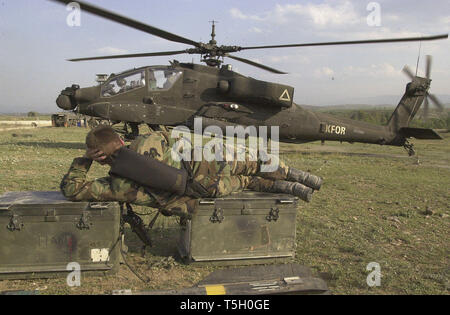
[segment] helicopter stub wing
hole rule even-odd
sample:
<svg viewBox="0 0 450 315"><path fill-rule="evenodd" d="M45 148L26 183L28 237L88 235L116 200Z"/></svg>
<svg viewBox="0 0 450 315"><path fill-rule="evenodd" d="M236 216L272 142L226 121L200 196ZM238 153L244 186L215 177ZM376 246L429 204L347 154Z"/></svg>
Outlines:
<svg viewBox="0 0 450 315"><path fill-rule="evenodd" d="M400 128L399 133L406 138L410 138L413 137L413 138L425 140L425 139L432 140L441 140L443 139L435 130L431 129L416 128L406 127L402 127L404 128Z"/></svg>

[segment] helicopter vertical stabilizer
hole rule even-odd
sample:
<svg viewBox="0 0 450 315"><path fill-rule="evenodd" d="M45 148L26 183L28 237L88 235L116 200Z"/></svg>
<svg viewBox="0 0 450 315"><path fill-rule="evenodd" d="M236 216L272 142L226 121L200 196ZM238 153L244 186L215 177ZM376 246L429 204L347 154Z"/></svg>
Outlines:
<svg viewBox="0 0 450 315"><path fill-rule="evenodd" d="M429 87L429 80L419 77L415 77L412 82L408 83L404 94L398 105L392 115L388 123L389 130L397 132L400 128L407 127L415 116L424 100L426 92Z"/></svg>
<svg viewBox="0 0 450 315"><path fill-rule="evenodd" d="M429 100L436 105L437 108L442 111L444 107L437 98L433 94L429 93L430 85L431 81L430 77L431 73L432 57L428 55L426 58L426 77L424 78L414 75L410 69L406 65L403 71L412 81L407 85L405 93L396 109L388 122L388 126L391 131L398 131L402 128L408 127L409 124L417 113L423 102L424 104L423 110L425 118L427 118L429 110Z"/></svg>

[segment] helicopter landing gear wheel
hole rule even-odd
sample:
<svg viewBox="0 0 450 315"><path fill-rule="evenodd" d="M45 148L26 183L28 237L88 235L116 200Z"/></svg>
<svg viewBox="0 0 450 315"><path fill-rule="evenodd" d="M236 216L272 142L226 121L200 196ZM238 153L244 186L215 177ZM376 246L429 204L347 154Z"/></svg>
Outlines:
<svg viewBox="0 0 450 315"><path fill-rule="evenodd" d="M124 124L123 132L124 130L124 136L126 140L134 140L138 135L139 137L139 123L134 123L128 122ZM128 127L130 127L131 131L132 132L129 132Z"/></svg>
<svg viewBox="0 0 450 315"><path fill-rule="evenodd" d="M147 124L147 125L151 132L158 131L168 131L168 128L166 126L162 125Z"/></svg>
<svg viewBox="0 0 450 315"><path fill-rule="evenodd" d="M406 140L403 146L404 148L408 153L408 154L410 157L415 155L416 153L414 149L414 144L411 143L407 140Z"/></svg>
<svg viewBox="0 0 450 315"><path fill-rule="evenodd" d="M110 126L111 124L111 122L109 120L99 119L92 117L87 122L89 128L93 129L101 125L105 125Z"/></svg>
<svg viewBox="0 0 450 315"><path fill-rule="evenodd" d="M94 118L90 118L87 123L88 123L89 128L93 129L99 125L98 121Z"/></svg>

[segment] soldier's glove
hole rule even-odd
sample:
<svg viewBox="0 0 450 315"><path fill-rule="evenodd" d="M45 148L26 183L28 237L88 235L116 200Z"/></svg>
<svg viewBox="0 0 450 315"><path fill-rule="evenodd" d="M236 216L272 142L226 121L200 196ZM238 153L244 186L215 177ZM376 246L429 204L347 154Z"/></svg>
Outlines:
<svg viewBox="0 0 450 315"><path fill-rule="evenodd" d="M186 186L185 195L198 199L200 198L204 198L209 196L208 191L204 188L205 187L196 181L192 179L188 181Z"/></svg>
<svg viewBox="0 0 450 315"><path fill-rule="evenodd" d="M139 154L138 153L127 148L123 147L117 151L112 155L112 164L110 174L126 178L134 181L141 185L156 189L168 191L180 195L184 195L186 190L187 180L188 175L186 170L182 169L178 169L170 166L150 157Z"/></svg>

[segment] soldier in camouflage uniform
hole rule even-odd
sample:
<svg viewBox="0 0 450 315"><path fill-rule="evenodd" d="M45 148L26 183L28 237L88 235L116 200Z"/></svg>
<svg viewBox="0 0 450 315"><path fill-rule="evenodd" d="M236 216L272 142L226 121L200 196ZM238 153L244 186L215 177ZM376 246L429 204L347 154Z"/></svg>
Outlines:
<svg viewBox="0 0 450 315"><path fill-rule="evenodd" d="M112 175L91 181L86 181L86 176L94 159L103 164L110 164L111 155L123 145L123 141L109 126L100 126L89 133L86 140L88 148L85 157L75 158L68 172L64 177L60 185L62 193L69 199L73 201L116 201L157 208L166 216L177 215L181 217L189 216L195 204L195 198L186 195L180 196L170 192L142 186L129 179ZM321 183L321 179L310 174L286 166L282 161L278 161L278 168L273 172L261 172L261 166L273 161L278 158L271 155L269 161L264 162L257 158L256 153L246 149L245 161L237 161L237 151L230 152L230 147L225 146L221 154L231 154L234 158L227 160L224 155L224 161L189 161L193 179L206 189L207 197L222 197L234 192L249 189L262 192L289 193L298 196L306 201L310 200L313 189L319 190ZM130 144L129 149L157 160L178 169L183 168L181 160L173 158L177 156L172 149L179 143L180 137L172 138L170 132L162 131L155 131L150 134L141 136ZM108 135L100 141L96 135ZM301 182L307 184L313 188L306 187Z"/></svg>

